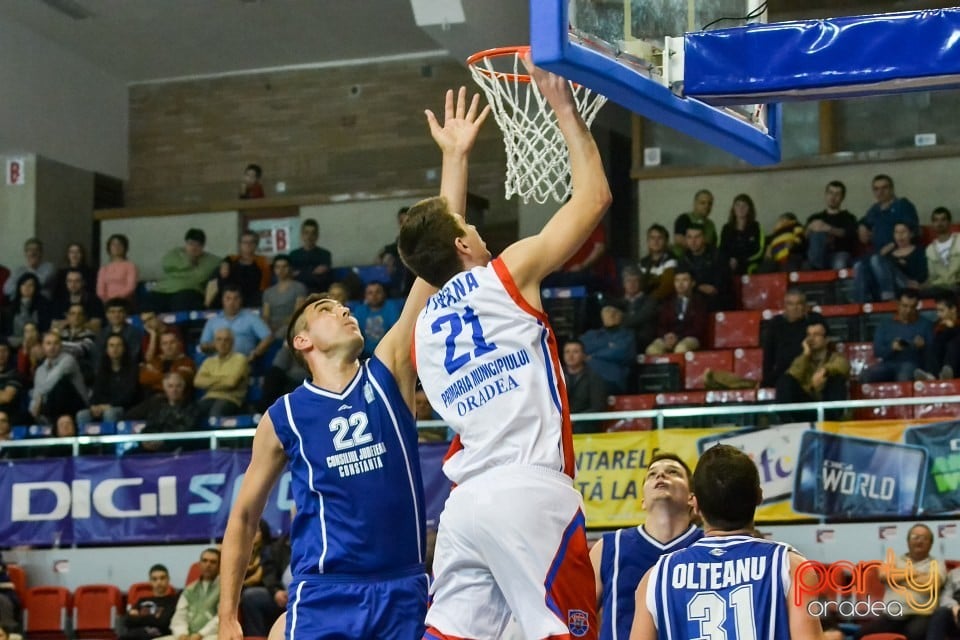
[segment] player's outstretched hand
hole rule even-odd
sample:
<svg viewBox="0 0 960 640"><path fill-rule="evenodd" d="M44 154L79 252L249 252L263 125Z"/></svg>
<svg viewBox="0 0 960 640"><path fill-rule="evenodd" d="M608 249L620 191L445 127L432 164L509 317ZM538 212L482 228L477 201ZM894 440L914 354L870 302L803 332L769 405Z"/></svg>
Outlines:
<svg viewBox="0 0 960 640"><path fill-rule="evenodd" d="M226 620L221 616L218 632L218 640L243 640L244 636L241 625L236 617L235 617L230 620Z"/></svg>
<svg viewBox="0 0 960 640"><path fill-rule="evenodd" d="M556 113L564 107L568 107L576 111L576 106L569 83L566 79L551 72L536 67L532 60L531 54L528 50L522 55L521 60L528 73L536 84L542 94L547 100Z"/></svg>
<svg viewBox="0 0 960 640"><path fill-rule="evenodd" d="M443 153L468 153L474 144L480 128L490 112L489 104L479 111L480 94L475 94L467 106L467 92L466 87L461 87L454 98L454 90L447 90L445 98L445 105L443 123L441 124L433 112L427 108L425 112L432 136Z"/></svg>

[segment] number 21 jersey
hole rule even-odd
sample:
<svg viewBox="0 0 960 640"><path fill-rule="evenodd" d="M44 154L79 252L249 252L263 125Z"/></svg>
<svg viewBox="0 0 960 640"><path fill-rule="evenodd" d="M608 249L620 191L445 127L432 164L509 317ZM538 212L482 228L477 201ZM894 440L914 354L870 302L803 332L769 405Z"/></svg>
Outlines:
<svg viewBox="0 0 960 640"><path fill-rule="evenodd" d="M444 465L444 473L458 485L490 468L513 464L540 466L574 476L574 466L569 414L555 337L545 314L525 302L504 263L498 258L483 266L459 273L429 299L416 324L415 345L418 374L432 406L457 434Z"/></svg>

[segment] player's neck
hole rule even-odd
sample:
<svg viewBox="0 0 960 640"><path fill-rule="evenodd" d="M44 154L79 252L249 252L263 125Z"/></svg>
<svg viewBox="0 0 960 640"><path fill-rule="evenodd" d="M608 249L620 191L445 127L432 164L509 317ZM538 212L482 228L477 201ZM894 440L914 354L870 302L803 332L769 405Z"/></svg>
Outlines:
<svg viewBox="0 0 960 640"><path fill-rule="evenodd" d="M643 526L646 533L659 542L666 543L676 538L689 528L691 523L688 511L677 511L667 506L663 508L655 509L650 511Z"/></svg>
<svg viewBox="0 0 960 640"><path fill-rule="evenodd" d="M310 364L310 370L313 384L321 388L338 393L343 391L356 375L360 365L358 358L349 359L337 357L333 354L324 354L313 360Z"/></svg>
<svg viewBox="0 0 960 640"><path fill-rule="evenodd" d="M704 534L705 537L721 537L741 535L753 537L757 535L756 530L752 522L746 527L733 530L726 530L712 526L705 522L703 526Z"/></svg>

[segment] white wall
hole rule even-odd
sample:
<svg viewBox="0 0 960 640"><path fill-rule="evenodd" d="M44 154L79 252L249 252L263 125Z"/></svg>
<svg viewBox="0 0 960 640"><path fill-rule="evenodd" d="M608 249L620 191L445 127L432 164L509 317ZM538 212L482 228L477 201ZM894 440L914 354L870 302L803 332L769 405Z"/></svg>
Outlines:
<svg viewBox="0 0 960 640"><path fill-rule="evenodd" d="M127 88L124 82L102 72L93 65L12 21L0 21L0 85L2 92L0 103L0 122L4 123L2 152L29 152L43 155L67 164L121 178L127 178L127 137L128 107Z"/></svg>
<svg viewBox="0 0 960 640"><path fill-rule="evenodd" d="M655 222L665 225L672 233L674 220L679 214L690 210L694 193L701 188L710 189L716 199L711 217L719 229L726 222L733 199L738 193L746 193L754 200L761 225L769 231L778 215L791 210L803 221L812 213L823 209L823 194L826 183L837 178L847 186L847 196L844 206L859 218L872 205L871 180L874 175L884 173L893 177L897 195L910 199L917 208L922 224L928 224L930 213L937 206L947 206L960 220L960 191L957 187L957 158L944 158L848 165L785 170L772 170L715 175L638 180L641 253L645 252L645 230Z"/></svg>
<svg viewBox="0 0 960 640"><path fill-rule="evenodd" d="M410 206L421 198L404 198L346 202L337 204L314 205L301 207L301 219L313 218L318 222L320 233L319 245L331 251L334 266L364 265L373 263L379 249L395 240L398 232L396 213L403 206Z"/></svg>

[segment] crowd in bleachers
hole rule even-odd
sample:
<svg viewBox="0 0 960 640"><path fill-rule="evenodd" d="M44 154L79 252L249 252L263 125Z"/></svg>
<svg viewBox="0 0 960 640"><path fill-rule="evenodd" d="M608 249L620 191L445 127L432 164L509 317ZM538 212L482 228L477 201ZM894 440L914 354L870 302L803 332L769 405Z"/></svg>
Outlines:
<svg viewBox="0 0 960 640"><path fill-rule="evenodd" d="M655 223L646 232L646 253L638 262L622 264L617 288L611 287L581 325L568 332L578 346L563 355L573 411L602 411L600 387L610 394L613 408L649 409L659 406L761 401L787 403L914 395L946 395L954 392L954 371L960 372L956 293L960 280L960 236L954 233L950 210L939 206L932 212L929 225L921 227L914 205L895 194L892 178L879 174L871 181L876 201L860 219L842 207L847 187L835 180L824 187L824 208L801 223L795 213L782 214L767 235L760 229L752 199L746 194L737 195L719 232L711 217L714 196L706 189L695 193L692 210L676 218L672 243L667 228ZM827 411L829 418L914 414L913 406L869 412ZM582 431L603 429L602 423L580 422ZM779 416L788 419L808 418L816 413L804 412ZM628 421L634 428L650 421Z"/></svg>
<svg viewBox="0 0 960 640"><path fill-rule="evenodd" d="M604 410L607 396L650 395L631 404L639 408L704 403L709 396L717 402L841 400L878 394L914 395L916 380L943 391L960 369L960 328L956 327L955 287L960 283L960 247L949 210L939 206L923 228L911 201L896 195L891 177L880 175L872 179L876 203L859 219L843 208L846 186L834 180L824 187L824 208L801 223L794 213L782 214L768 234L761 229L749 194L734 197L726 222L718 228L711 218L714 196L704 189L694 195L692 210L677 217L672 234L658 223L647 229L645 253L636 263L617 263L605 252L602 224L549 285L584 284L599 304L585 315L546 303L559 334L571 343L563 358L574 412ZM309 292L326 290L352 307L364 334L366 356L395 321L412 278L399 259L396 242L381 249L372 267L335 270L331 252L319 245L319 227L313 219L302 222L300 248L269 260L258 252L259 235L243 232L236 253L222 258L206 251L203 229L187 229L182 246L171 248L162 258L162 275L156 282L142 283L126 237L114 234L106 242L107 261L95 271L82 244L71 243L59 268L45 259L40 239L26 240L22 265L0 268L3 294L0 322L0 439L10 438L17 425L40 425L40 434L72 436L91 424L131 424L150 433L180 432L259 412L305 377L304 368L283 345L286 319ZM161 450L169 446L158 442L141 444L136 450Z"/></svg>

